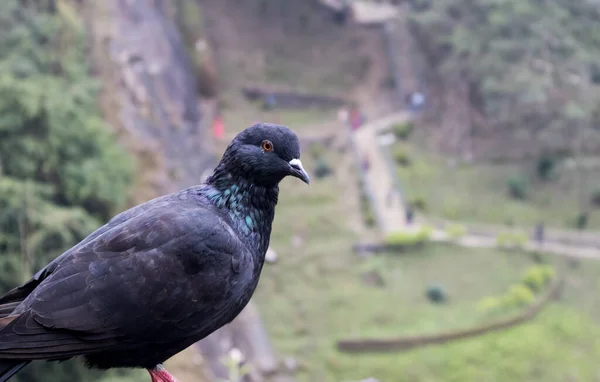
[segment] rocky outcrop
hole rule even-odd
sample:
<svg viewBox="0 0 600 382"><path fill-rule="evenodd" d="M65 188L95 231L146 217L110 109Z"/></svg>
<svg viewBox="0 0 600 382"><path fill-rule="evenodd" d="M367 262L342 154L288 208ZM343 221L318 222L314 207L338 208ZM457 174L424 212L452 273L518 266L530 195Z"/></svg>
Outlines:
<svg viewBox="0 0 600 382"><path fill-rule="evenodd" d="M86 2L88 21L92 29L91 46L95 71L101 79L103 86L101 102L106 118L117 129L126 145L137 155L139 172L137 190L144 191L137 199L143 199L197 183L201 180L203 172L214 164L215 159L208 145L210 116L204 116L197 92L193 68L179 32L166 13L166 3L162 0L107 0L99 2Z"/></svg>

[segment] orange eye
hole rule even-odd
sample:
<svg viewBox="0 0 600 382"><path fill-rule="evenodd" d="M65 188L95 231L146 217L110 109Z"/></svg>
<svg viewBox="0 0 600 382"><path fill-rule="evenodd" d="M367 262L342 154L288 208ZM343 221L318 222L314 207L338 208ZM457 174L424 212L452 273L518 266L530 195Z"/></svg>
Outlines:
<svg viewBox="0 0 600 382"><path fill-rule="evenodd" d="M273 150L273 146L272 142L266 140L262 142L262 148L265 152L269 152Z"/></svg>

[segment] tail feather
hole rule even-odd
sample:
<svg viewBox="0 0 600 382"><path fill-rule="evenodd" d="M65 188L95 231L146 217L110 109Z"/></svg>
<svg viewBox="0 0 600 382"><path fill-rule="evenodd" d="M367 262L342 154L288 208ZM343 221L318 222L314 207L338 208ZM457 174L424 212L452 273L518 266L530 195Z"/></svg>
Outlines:
<svg viewBox="0 0 600 382"><path fill-rule="evenodd" d="M12 377L31 361L9 360L0 360L0 382L8 381Z"/></svg>

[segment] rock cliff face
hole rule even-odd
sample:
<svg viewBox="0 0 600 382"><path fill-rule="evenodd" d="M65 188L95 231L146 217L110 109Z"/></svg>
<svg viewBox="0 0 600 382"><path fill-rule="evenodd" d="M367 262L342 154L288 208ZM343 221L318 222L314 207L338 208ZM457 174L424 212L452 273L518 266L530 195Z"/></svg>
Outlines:
<svg viewBox="0 0 600 382"><path fill-rule="evenodd" d="M140 168L137 190L144 191L133 200L136 202L200 182L203 172L211 167L216 162L209 143L210 108L202 108L196 89L196 81L191 62L179 32L167 13L169 3L163 0L104 0L100 2L86 2L87 19L92 30L91 45L95 72L101 77L103 88L101 103L107 118L120 133L124 141L137 155Z"/></svg>

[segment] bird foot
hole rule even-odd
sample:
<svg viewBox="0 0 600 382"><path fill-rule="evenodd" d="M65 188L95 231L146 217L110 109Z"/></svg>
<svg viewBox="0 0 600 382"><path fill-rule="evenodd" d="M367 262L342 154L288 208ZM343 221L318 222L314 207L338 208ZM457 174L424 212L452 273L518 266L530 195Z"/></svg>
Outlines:
<svg viewBox="0 0 600 382"><path fill-rule="evenodd" d="M151 377L152 382L178 382L178 380L172 375L160 364L151 369L147 369Z"/></svg>

